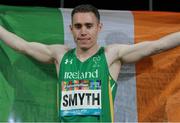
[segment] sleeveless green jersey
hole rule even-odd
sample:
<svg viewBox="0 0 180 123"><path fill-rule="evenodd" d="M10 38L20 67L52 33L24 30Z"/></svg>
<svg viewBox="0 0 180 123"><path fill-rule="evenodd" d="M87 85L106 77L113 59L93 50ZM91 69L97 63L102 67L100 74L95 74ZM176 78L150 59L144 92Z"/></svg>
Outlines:
<svg viewBox="0 0 180 123"><path fill-rule="evenodd" d="M62 122L113 122L114 110L113 111L114 99L115 95L117 86L116 82L112 79L111 75L110 75L106 59L104 51L104 47L101 47L96 54L95 54L86 60L82 62L76 57L75 50L77 49L73 49L67 52L63 57L60 65L59 78L59 96L59 104L58 109L61 123Z"/></svg>

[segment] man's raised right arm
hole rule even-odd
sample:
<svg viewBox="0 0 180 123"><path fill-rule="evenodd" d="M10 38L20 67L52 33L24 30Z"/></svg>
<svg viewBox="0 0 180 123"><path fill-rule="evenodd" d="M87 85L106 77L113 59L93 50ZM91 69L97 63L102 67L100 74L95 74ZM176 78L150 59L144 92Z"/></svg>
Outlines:
<svg viewBox="0 0 180 123"><path fill-rule="evenodd" d="M35 42L28 42L25 40L16 35L15 34L8 31L1 26L0 27L0 40L1 40L6 44L17 51L21 52L22 53L26 54L32 57L41 62L49 63L53 63L55 59L56 60L57 60L59 56L57 55L59 55L67 50L67 47L63 45L46 45L41 43Z"/></svg>

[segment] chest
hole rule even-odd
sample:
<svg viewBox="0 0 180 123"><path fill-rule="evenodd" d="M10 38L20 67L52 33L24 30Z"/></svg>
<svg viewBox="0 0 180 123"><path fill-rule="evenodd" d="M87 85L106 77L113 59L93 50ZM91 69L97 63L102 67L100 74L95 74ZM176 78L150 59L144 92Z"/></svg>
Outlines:
<svg viewBox="0 0 180 123"><path fill-rule="evenodd" d="M62 68L61 68L62 70L60 74L61 74L61 78L64 80L69 80L74 79L79 80L86 79L90 80L91 79L97 79L101 78L104 72L105 72L106 64L105 64L103 59L101 58L103 57L98 56L94 56L83 62L82 62L76 58L66 58L61 62L63 62L62 64Z"/></svg>

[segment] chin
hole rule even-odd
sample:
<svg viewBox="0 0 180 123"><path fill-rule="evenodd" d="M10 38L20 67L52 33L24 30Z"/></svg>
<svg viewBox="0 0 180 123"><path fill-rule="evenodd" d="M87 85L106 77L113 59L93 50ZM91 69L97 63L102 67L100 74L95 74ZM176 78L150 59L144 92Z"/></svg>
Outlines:
<svg viewBox="0 0 180 123"><path fill-rule="evenodd" d="M80 48L84 50L88 50L90 47L91 46L87 46L83 45L83 47L81 44Z"/></svg>
<svg viewBox="0 0 180 123"><path fill-rule="evenodd" d="M88 50L90 48L88 47L79 47L83 50Z"/></svg>

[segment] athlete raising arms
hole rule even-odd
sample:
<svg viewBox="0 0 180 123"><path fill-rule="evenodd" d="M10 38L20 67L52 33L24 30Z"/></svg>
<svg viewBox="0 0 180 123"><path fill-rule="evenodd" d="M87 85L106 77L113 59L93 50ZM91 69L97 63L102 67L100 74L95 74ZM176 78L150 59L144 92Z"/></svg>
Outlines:
<svg viewBox="0 0 180 123"><path fill-rule="evenodd" d="M35 42L28 42L0 26L0 39L9 46L18 51L31 56L37 60L42 62L49 63L54 63L56 67L57 73L60 83L61 87L59 90L59 99L60 103L59 106L59 116L61 121L68 121L77 122L79 121L86 122L95 121L93 122L104 121L113 121L113 117L112 106L114 97L116 90L116 81L118 77L122 64L127 63L131 63L136 62L141 59L145 57L159 53L176 47L180 45L180 32L176 32L163 37L154 41L145 41L132 45L112 44L105 47L100 47L97 42L98 35L101 30L102 26L99 13L97 9L91 5L78 5L72 12L72 22L70 28L76 44L76 49L71 49L65 45L61 45L57 44L53 45L47 45Z"/></svg>

